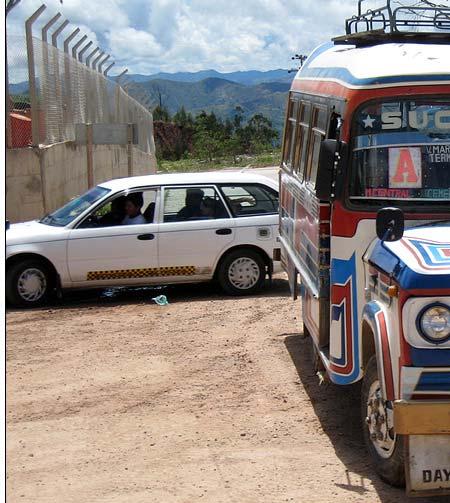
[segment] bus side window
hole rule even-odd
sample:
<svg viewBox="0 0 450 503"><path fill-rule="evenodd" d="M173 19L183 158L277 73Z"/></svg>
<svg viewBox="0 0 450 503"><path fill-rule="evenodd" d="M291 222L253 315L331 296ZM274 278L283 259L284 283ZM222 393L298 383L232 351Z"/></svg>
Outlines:
<svg viewBox="0 0 450 503"><path fill-rule="evenodd" d="M295 146L295 142L297 125L297 118L299 103L297 99L290 97L288 108L287 122L286 123L284 144L283 153L283 161L284 165L292 171L293 166L294 162Z"/></svg>
<svg viewBox="0 0 450 503"><path fill-rule="evenodd" d="M321 142L325 138L327 129L328 116L326 107L314 106L313 113L311 136L308 155L307 170L306 181L313 188L315 187L318 165Z"/></svg>
<svg viewBox="0 0 450 503"><path fill-rule="evenodd" d="M328 130L328 134L327 138L330 139L337 139L337 141L340 137L341 128L342 124L342 120L340 115L334 112L331 115L330 122Z"/></svg>
<svg viewBox="0 0 450 503"><path fill-rule="evenodd" d="M297 130L296 149L294 163L294 170L300 181L303 181L307 156L308 144L310 133L311 103L302 101L300 107L298 117L299 117Z"/></svg>

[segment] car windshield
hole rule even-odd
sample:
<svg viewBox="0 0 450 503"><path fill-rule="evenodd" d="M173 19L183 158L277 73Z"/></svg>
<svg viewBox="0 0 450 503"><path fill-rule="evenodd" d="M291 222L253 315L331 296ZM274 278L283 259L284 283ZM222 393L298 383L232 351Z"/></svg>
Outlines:
<svg viewBox="0 0 450 503"><path fill-rule="evenodd" d="M98 186L91 189L84 194L75 198L59 209L54 212L47 215L40 220L40 223L48 225L64 227L70 223L96 202L105 196L111 190Z"/></svg>
<svg viewBox="0 0 450 503"><path fill-rule="evenodd" d="M355 200L391 199L416 202L448 202L450 198L450 102L448 98L438 100L421 98L389 102L374 102L360 110L356 115L354 125L354 138L352 158L352 172L350 188L350 199Z"/></svg>

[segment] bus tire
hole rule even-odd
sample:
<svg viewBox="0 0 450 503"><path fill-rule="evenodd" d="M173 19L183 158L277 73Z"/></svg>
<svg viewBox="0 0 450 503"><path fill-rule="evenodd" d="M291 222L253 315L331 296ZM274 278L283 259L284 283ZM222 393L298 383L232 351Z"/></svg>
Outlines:
<svg viewBox="0 0 450 503"><path fill-rule="evenodd" d="M404 438L400 435L396 435L393 429L393 417L392 404L383 400L378 373L376 356L374 354L370 359L367 366L361 389L361 414L364 439L374 468L382 480L393 486L401 487L405 485L404 450Z"/></svg>

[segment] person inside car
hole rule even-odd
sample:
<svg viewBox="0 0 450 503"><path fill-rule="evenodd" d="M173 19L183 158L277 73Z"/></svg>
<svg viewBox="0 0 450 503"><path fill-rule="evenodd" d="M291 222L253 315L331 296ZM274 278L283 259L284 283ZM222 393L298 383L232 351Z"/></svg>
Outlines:
<svg viewBox="0 0 450 503"><path fill-rule="evenodd" d="M220 200L209 197L205 197L201 203L201 207L203 218L211 219L228 218L228 214L223 204Z"/></svg>
<svg viewBox="0 0 450 503"><path fill-rule="evenodd" d="M187 220L191 218L203 217L201 205L204 195L204 191L200 189L196 188L188 189L187 188L185 202L185 206L179 211L177 215L178 219L183 220Z"/></svg>
<svg viewBox="0 0 450 503"><path fill-rule="evenodd" d="M136 225L143 224L147 223L147 222L144 216L141 212L141 209L143 205L143 198L142 193L134 193L128 195L125 200L125 211L126 215L122 222L122 225Z"/></svg>
<svg viewBox="0 0 450 503"><path fill-rule="evenodd" d="M125 216L125 206L126 198L123 196L119 196L111 202L111 210L103 216L98 219L98 225L102 227L105 226L113 226L121 224Z"/></svg>
<svg viewBox="0 0 450 503"><path fill-rule="evenodd" d="M201 207L202 215L204 218L216 218L217 209L216 206L216 202L213 198L209 197L205 197L202 201L201 203Z"/></svg>

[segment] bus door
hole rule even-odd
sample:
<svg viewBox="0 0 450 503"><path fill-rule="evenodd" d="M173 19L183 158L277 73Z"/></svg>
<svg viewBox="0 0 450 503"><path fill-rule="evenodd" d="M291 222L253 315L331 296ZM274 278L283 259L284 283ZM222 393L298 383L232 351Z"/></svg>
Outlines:
<svg viewBox="0 0 450 503"><path fill-rule="evenodd" d="M325 103L313 103L311 98L293 93L290 100L286 124L285 141L283 156L283 170L281 176L281 195L282 215L281 232L284 246L288 251L288 261L292 261L296 271L300 274L304 325L319 347L327 346L329 339L329 271L330 207L329 203L320 203L315 194L315 186L321 142L325 138L329 121L329 106ZM287 264L287 270L291 270L291 264Z"/></svg>
<svg viewBox="0 0 450 503"><path fill-rule="evenodd" d="M304 191L302 204L297 207L295 238L296 248L300 249L308 275L304 277L302 292L303 319L306 327L320 349L326 352L329 344L329 335L330 313L329 309L330 275L330 220L331 208L329 203L319 201L315 194L315 185L317 177L320 151L322 140L328 137L336 138L338 133L337 116L325 103L312 103L309 120L309 138L307 151L302 153L303 159L303 185ZM304 128L306 122L299 122Z"/></svg>

